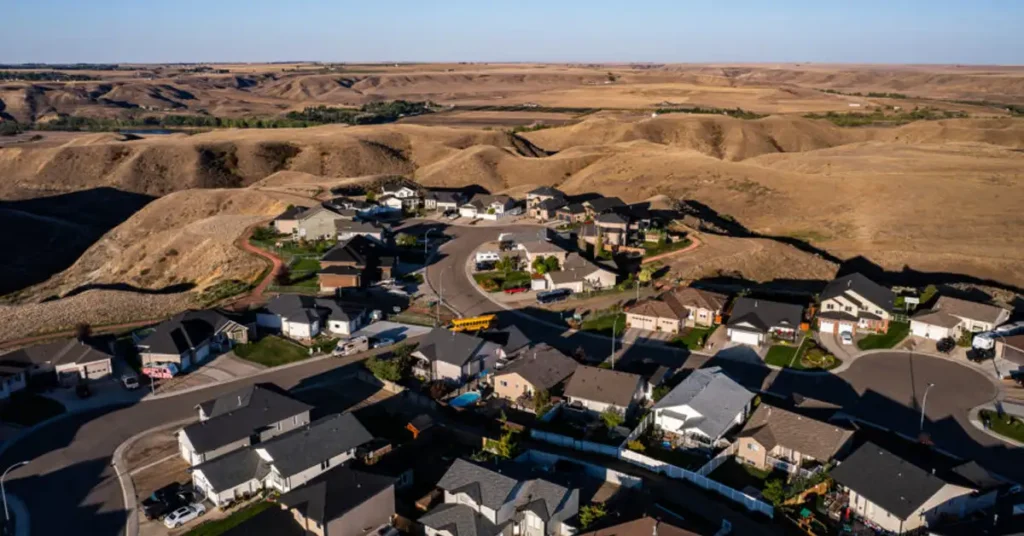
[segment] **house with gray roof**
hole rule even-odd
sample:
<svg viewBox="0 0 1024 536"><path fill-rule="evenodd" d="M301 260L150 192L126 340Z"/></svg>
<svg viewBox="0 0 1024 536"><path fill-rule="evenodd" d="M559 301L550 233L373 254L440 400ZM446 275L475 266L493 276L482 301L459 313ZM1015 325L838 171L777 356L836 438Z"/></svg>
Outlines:
<svg viewBox="0 0 1024 536"><path fill-rule="evenodd" d="M719 366L694 371L653 406L654 422L664 433L681 441L694 440L699 443L714 445L728 432L735 427L741 425L749 414L755 394L749 391L727 375Z"/></svg>
<svg viewBox="0 0 1024 536"><path fill-rule="evenodd" d="M844 452L850 446L853 431L844 427L811 418L770 404L762 403L753 413L738 435L736 457L742 462L762 470L780 470L791 474L803 470L802 474L815 473L824 469L825 465Z"/></svg>
<svg viewBox="0 0 1024 536"><path fill-rule="evenodd" d="M865 332L886 333L891 319L895 296L891 290L876 283L859 273L854 273L833 279L819 295L821 305L818 317L819 331L831 334Z"/></svg>
<svg viewBox="0 0 1024 536"><path fill-rule="evenodd" d="M937 340L949 337L956 339L963 333L978 333L992 330L1009 319L1010 311L998 306L965 300L948 296L940 296L931 310L918 311L911 319L911 333L916 336Z"/></svg>
<svg viewBox="0 0 1024 536"><path fill-rule="evenodd" d="M569 402L568 408L584 410L593 413L601 413L609 409L616 411L623 415L628 415L643 398L646 391L643 379L640 375L609 369L580 365L575 370L566 386L564 393Z"/></svg>
<svg viewBox="0 0 1024 536"><path fill-rule="evenodd" d="M249 327L216 310L201 310L181 313L157 325L152 331L133 334L145 374L160 377L169 377L229 350L236 344L249 342Z"/></svg>
<svg viewBox="0 0 1024 536"><path fill-rule="evenodd" d="M466 194L461 191L437 190L430 190L424 197L424 208L428 210L435 210L443 212L456 211L466 200Z"/></svg>
<svg viewBox="0 0 1024 536"><path fill-rule="evenodd" d="M197 465L234 451L259 443L308 424L312 407L290 397L274 384L256 384L241 388L197 405L199 422L187 426L178 432L179 453L191 465Z"/></svg>
<svg viewBox="0 0 1024 536"><path fill-rule="evenodd" d="M367 527L374 528L388 524L395 513L394 485L395 479L352 469L346 464L341 467L330 470L305 484L279 497L277 501L282 507L288 509L295 520L307 534L316 534L326 536L365 536Z"/></svg>
<svg viewBox="0 0 1024 536"><path fill-rule="evenodd" d="M727 335L730 341L734 343L759 346L765 343L772 337L791 341L795 341L803 316L803 306L754 298L742 297L735 300L727 325Z"/></svg>
<svg viewBox="0 0 1024 536"><path fill-rule="evenodd" d="M324 473L354 458L359 447L374 439L352 413L329 416L279 435L193 466L190 470L196 490L218 506L231 502L261 489L272 489L284 494L303 485Z"/></svg>
<svg viewBox="0 0 1024 536"><path fill-rule="evenodd" d="M268 331L280 333L288 337L305 340L314 338L324 331L337 335L347 336L360 329L366 323L368 316L367 308L349 303L342 304L339 300L331 298L317 298L309 296L293 294L280 294L272 299L264 308L257 313L257 325Z"/></svg>
<svg viewBox="0 0 1024 536"><path fill-rule="evenodd" d="M59 382L63 385L72 385L80 381L97 380L109 377L113 372L112 358L113 354L107 338L91 337L83 339L71 338L31 346L0 355L0 378L3 378L3 386L0 390L0 398L6 398L9 394L24 389L31 377L43 374L56 374Z"/></svg>
<svg viewBox="0 0 1024 536"><path fill-rule="evenodd" d="M495 395L515 403L529 411L533 410L533 395L537 392L558 393L579 365L576 361L546 344L542 344L526 351L518 358L495 373L493 381Z"/></svg>
<svg viewBox="0 0 1024 536"><path fill-rule="evenodd" d="M557 481L551 474L535 472L528 466L518 463L507 463L496 465L483 465L458 458L437 484L444 493L444 503L436 507L419 519L428 536L494 536L498 534L519 534L533 536L561 536L575 533L575 529L566 522L577 515L579 506L579 491L570 483Z"/></svg>
<svg viewBox="0 0 1024 536"><path fill-rule="evenodd" d="M492 368L503 353L502 345L468 334L451 331L441 328L434 328L425 338L412 355L417 360L412 369L414 374L432 380L442 380L454 383L461 383L472 377Z"/></svg>

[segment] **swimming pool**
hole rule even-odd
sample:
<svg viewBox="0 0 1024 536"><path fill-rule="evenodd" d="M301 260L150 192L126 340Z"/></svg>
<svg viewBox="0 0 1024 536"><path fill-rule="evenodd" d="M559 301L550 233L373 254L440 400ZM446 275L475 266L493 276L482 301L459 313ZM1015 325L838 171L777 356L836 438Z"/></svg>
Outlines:
<svg viewBox="0 0 1024 536"><path fill-rule="evenodd" d="M450 406L457 408L467 407L474 404L481 398L481 394L475 391L471 391L462 394L452 399L449 403Z"/></svg>

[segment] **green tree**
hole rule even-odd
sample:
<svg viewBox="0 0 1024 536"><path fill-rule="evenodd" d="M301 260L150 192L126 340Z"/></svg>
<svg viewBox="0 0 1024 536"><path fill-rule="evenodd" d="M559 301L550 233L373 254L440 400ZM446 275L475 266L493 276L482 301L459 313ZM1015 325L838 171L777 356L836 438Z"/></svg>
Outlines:
<svg viewBox="0 0 1024 536"><path fill-rule="evenodd" d="M973 339L973 333L969 331L964 330L960 335L957 341L957 345L961 347L971 347Z"/></svg>
<svg viewBox="0 0 1024 536"><path fill-rule="evenodd" d="M543 389L534 391L532 400L535 413L539 416L543 414L544 410L550 405L550 393L546 390Z"/></svg>
<svg viewBox="0 0 1024 536"><path fill-rule="evenodd" d="M655 388L652 393L652 396L655 402L659 401L671 391L671 388L668 386L663 384Z"/></svg>
<svg viewBox="0 0 1024 536"><path fill-rule="evenodd" d="M547 266L545 262L545 258L541 255L537 255L531 264L533 271L541 275L545 274L549 271Z"/></svg>
<svg viewBox="0 0 1024 536"><path fill-rule="evenodd" d="M597 504L591 504L583 507L579 509L579 519L581 528L586 529L592 525L593 523L606 516L607 512L605 510L603 505Z"/></svg>
<svg viewBox="0 0 1024 536"><path fill-rule="evenodd" d="M762 492L763 497L775 506L780 506L785 499L785 488L782 479L772 479L767 482Z"/></svg>
<svg viewBox="0 0 1024 536"><path fill-rule="evenodd" d="M558 258L553 255L548 257L544 261L544 265L547 272L551 272L558 271L560 268Z"/></svg>
<svg viewBox="0 0 1024 536"><path fill-rule="evenodd" d="M399 233L396 239L396 244L402 247L415 247L417 243L416 237L407 233Z"/></svg>
<svg viewBox="0 0 1024 536"><path fill-rule="evenodd" d="M504 459L511 459L515 456L518 445L514 432L509 431L502 435L501 440L494 442L495 441L490 442L491 449L495 456Z"/></svg>
<svg viewBox="0 0 1024 536"><path fill-rule="evenodd" d="M639 272L638 276L640 283L645 285L651 282L655 269L651 264L647 264L642 266L641 270Z"/></svg>
<svg viewBox="0 0 1024 536"><path fill-rule="evenodd" d="M393 382L397 382L403 379L409 368L408 360L397 357L386 359L375 356L368 359L365 363L366 368L372 372L376 378Z"/></svg>
<svg viewBox="0 0 1024 536"><path fill-rule="evenodd" d="M600 417L608 429L610 430L623 423L624 419L623 415L618 411L612 407L609 407L600 414Z"/></svg>
<svg viewBox="0 0 1024 536"><path fill-rule="evenodd" d="M365 200L368 202L375 202L377 198L377 196L376 192L372 191L367 191L365 195Z"/></svg>
<svg viewBox="0 0 1024 536"><path fill-rule="evenodd" d="M514 271L518 268L518 257L512 256L505 256L498 261L495 265L496 269L503 272L507 274L508 273Z"/></svg>

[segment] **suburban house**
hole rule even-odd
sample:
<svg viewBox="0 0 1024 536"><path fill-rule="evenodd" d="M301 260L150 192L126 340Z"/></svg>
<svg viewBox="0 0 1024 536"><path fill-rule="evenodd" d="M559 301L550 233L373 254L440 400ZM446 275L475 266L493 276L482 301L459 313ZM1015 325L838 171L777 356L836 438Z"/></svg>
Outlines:
<svg viewBox="0 0 1024 536"><path fill-rule="evenodd" d="M435 507L419 519L427 536L494 536L501 534L527 536L572 536L577 530L566 522L577 515L579 507L579 490L560 482L556 482L550 473L534 473L530 468L517 463L509 463L488 467L457 458L436 486L444 491L444 503Z"/></svg>
<svg viewBox="0 0 1024 536"><path fill-rule="evenodd" d="M832 334L865 332L886 333L890 322L895 296L891 290L876 283L857 272L832 280L820 294L821 307L818 316L819 331Z"/></svg>
<svg viewBox="0 0 1024 536"><path fill-rule="evenodd" d="M335 335L347 336L363 327L367 319L367 310L361 306L343 305L337 300L292 294L280 294L269 301L263 309L257 313L257 325L261 328L277 332L294 339L313 339L325 330Z"/></svg>
<svg viewBox="0 0 1024 536"><path fill-rule="evenodd" d="M81 381L102 379L108 377L113 373L112 357L113 352L108 344L102 338L89 338L84 341L73 338L23 348L0 356L0 376L4 377L5 391L8 395L25 387L31 378L41 374L56 374L57 381L62 385L73 385Z"/></svg>
<svg viewBox="0 0 1024 536"><path fill-rule="evenodd" d="M583 206L586 211L587 216L592 217L597 215L615 211L627 206L619 197L601 197L584 202Z"/></svg>
<svg viewBox="0 0 1024 536"><path fill-rule="evenodd" d="M383 205L404 210L413 210L419 207L421 203L421 199L418 191L408 186L401 185L399 186L384 186L381 191L381 195L378 201Z"/></svg>
<svg viewBox="0 0 1024 536"><path fill-rule="evenodd" d="M497 354L500 359L512 359L519 353L531 345L531 340L516 326L511 324L502 328L496 328L478 332L477 336L484 340L498 345Z"/></svg>
<svg viewBox="0 0 1024 536"><path fill-rule="evenodd" d="M689 287L682 287L664 293L658 297L642 300L626 311L626 323L627 327L672 333L679 333L684 327L712 327L728 300L725 295Z"/></svg>
<svg viewBox="0 0 1024 536"><path fill-rule="evenodd" d="M576 253L567 253L559 271L555 271L544 274L548 288L553 289L565 288L577 293L587 290L596 290L614 287L617 278L615 273L592 263Z"/></svg>
<svg viewBox="0 0 1024 536"><path fill-rule="evenodd" d="M321 269L318 275L321 292L332 292L344 288L367 286L375 281L391 279L395 260L389 249L380 243L361 235L357 235L339 243L325 253L320 261Z"/></svg>
<svg viewBox="0 0 1024 536"><path fill-rule="evenodd" d="M355 219L358 217L371 217L382 213L391 211L390 207L384 207L372 202L341 197L337 197L322 203L324 207L328 208L337 213L346 219Z"/></svg>
<svg viewBox="0 0 1024 536"><path fill-rule="evenodd" d="M503 368L495 373L493 380L495 396L508 400L529 411L533 410L533 395L537 392L546 392L550 394L560 392L566 381L573 373L578 365L576 361L557 350L545 344L532 348Z"/></svg>
<svg viewBox="0 0 1024 536"><path fill-rule="evenodd" d="M202 310L181 313L157 325L151 333L139 332L133 333L144 373L156 377L172 376L219 354L230 350L237 344L247 343L250 337L249 328L214 310Z"/></svg>
<svg viewBox="0 0 1024 536"><path fill-rule="evenodd" d="M240 498L258 493L262 489L270 489L285 494L307 483L333 468L337 468L355 457L357 448L374 439L352 413L332 415L269 439L214 458L194 466L190 469L195 489L217 506L223 506Z"/></svg>
<svg viewBox="0 0 1024 536"><path fill-rule="evenodd" d="M789 304L753 298L741 297L735 301L730 317L727 323L727 336L731 342L755 346L759 346L767 342L769 338L777 338L795 342L803 316L803 306Z"/></svg>
<svg viewBox="0 0 1024 536"><path fill-rule="evenodd" d="M196 406L200 421L185 427L177 433L180 455L191 465L197 465L242 448L265 441L276 436L308 424L312 407L291 398L273 385L257 384L239 389L217 398L211 399Z"/></svg>
<svg viewBox="0 0 1024 536"><path fill-rule="evenodd" d="M715 445L728 432L742 423L750 413L754 394L729 377L720 367L711 367L694 371L653 406L654 423L665 435L681 441L693 440L700 444Z"/></svg>
<svg viewBox="0 0 1024 536"><path fill-rule="evenodd" d="M995 504L997 493L1004 484L972 461L945 471L938 472L912 463L868 441L858 448L829 473L847 495L851 511L857 516L891 533L901 534L934 524L941 519L960 519L980 510L992 508Z"/></svg>
<svg viewBox="0 0 1024 536"><path fill-rule="evenodd" d="M534 240L517 242L517 249L525 252L527 269L533 273L533 262L536 258L541 257L547 258L552 256L558 259L559 268L564 265L569 253L564 249L549 241L536 239Z"/></svg>
<svg viewBox="0 0 1024 536"><path fill-rule="evenodd" d="M336 235L335 221L343 218L339 214L322 206L315 206L297 215L297 220L294 230L293 237L309 240L321 240L334 239Z"/></svg>
<svg viewBox="0 0 1024 536"><path fill-rule="evenodd" d="M434 328L424 339L412 355L417 361L413 367L413 374L433 380L443 380L455 383L461 383L472 377L492 368L500 356L501 346L481 338L463 333Z"/></svg>
<svg viewBox="0 0 1024 536"><path fill-rule="evenodd" d="M465 203L466 199L466 195L458 191L449 191L431 190L424 198L424 208L428 210L434 210L442 212L457 211L461 205Z"/></svg>
<svg viewBox="0 0 1024 536"><path fill-rule="evenodd" d="M556 188L544 186L535 189L527 193L526 205L529 216L541 221L547 221L555 218L557 210L563 207L567 204L565 194Z"/></svg>
<svg viewBox="0 0 1024 536"><path fill-rule="evenodd" d="M556 219L569 223L580 223L586 220L587 216L587 211L583 204L579 203L571 203L557 209L556 208L555 215Z"/></svg>
<svg viewBox="0 0 1024 536"><path fill-rule="evenodd" d="M854 431L825 422L809 418L787 410L762 403L753 413L737 437L738 448L735 455L738 460L761 470L780 470L792 474L805 471L815 473L824 469L825 465L849 448Z"/></svg>
<svg viewBox="0 0 1024 536"><path fill-rule="evenodd" d="M345 241L357 236L362 236L373 239L384 244L390 234L388 229L378 224L370 222L340 219L335 222L337 240L341 241Z"/></svg>
<svg viewBox="0 0 1024 536"><path fill-rule="evenodd" d="M280 496L276 501L282 508L288 510L305 533L323 536L364 536L380 526L388 524L395 513L395 479L352 469L346 464L327 472Z"/></svg>
<svg viewBox="0 0 1024 536"><path fill-rule="evenodd" d="M588 411L594 413L602 413L610 408L626 417L644 397L645 391L643 378L636 374L590 366L578 365L565 388L564 395L569 400L568 408Z"/></svg>
<svg viewBox="0 0 1024 536"><path fill-rule="evenodd" d="M278 234L293 235L297 232L298 219L299 215L306 211L308 207L290 206L281 214L274 219L270 224Z"/></svg>
<svg viewBox="0 0 1024 536"><path fill-rule="evenodd" d="M911 333L916 336L923 337L934 340L940 340L947 337L958 339L963 332L974 333L989 331L1007 321L1010 316L1010 311L996 306L945 296L940 296L932 309L918 312L911 319Z"/></svg>
<svg viewBox="0 0 1024 536"><path fill-rule="evenodd" d="M604 212L598 214L594 219L594 225L598 235L606 246L617 246L628 245L629 239L629 219L621 214L614 212Z"/></svg>
<svg viewBox="0 0 1024 536"><path fill-rule="evenodd" d="M518 215L522 213L522 209L516 206L515 200L506 195L475 195L473 199L459 208L460 216L470 218L478 218L492 220L498 220L510 216Z"/></svg>
<svg viewBox="0 0 1024 536"><path fill-rule="evenodd" d="M718 532L697 532L678 526L688 524L681 517L673 516L672 522L647 516L621 523L596 530L579 534L578 536L701 536L713 534Z"/></svg>

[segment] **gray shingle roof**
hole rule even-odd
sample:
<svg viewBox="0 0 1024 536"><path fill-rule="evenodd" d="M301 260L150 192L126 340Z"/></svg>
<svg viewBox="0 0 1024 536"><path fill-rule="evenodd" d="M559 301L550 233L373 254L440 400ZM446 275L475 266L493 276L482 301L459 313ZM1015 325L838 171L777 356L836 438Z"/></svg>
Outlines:
<svg viewBox="0 0 1024 536"><path fill-rule="evenodd" d="M757 331L766 332L773 327L786 327L792 329L798 329L803 317L803 306L789 304L760 299L741 297L736 300L729 320L727 324L731 327L743 322L750 323Z"/></svg>
<svg viewBox="0 0 1024 536"><path fill-rule="evenodd" d="M312 407L287 396L268 386L258 384L245 387L198 405L209 418L204 421L187 426L183 430L197 452L207 452L247 437L262 428L277 422L309 411Z"/></svg>
<svg viewBox="0 0 1024 536"><path fill-rule="evenodd" d="M625 204L619 197L603 197L587 201L584 204L589 206L593 210L599 213L625 206Z"/></svg>
<svg viewBox="0 0 1024 536"><path fill-rule="evenodd" d="M286 506L299 510L306 518L314 520L323 525L342 516L382 492L393 486L395 479L388 477L353 470L345 465L330 470L299 487L281 496L277 501Z"/></svg>
<svg viewBox="0 0 1024 536"><path fill-rule="evenodd" d="M441 488L454 494L459 493L464 493L471 497L476 503L496 510L512 498L512 493L519 484L517 479L497 472L461 458L456 460L437 484Z"/></svg>
<svg viewBox="0 0 1024 536"><path fill-rule="evenodd" d="M494 343L489 343L483 339L470 335L458 332L454 332L440 328L434 328L421 343L416 351L433 362L438 360L458 366L463 366L482 350L485 345Z"/></svg>
<svg viewBox="0 0 1024 536"><path fill-rule="evenodd" d="M305 207L297 206L293 206L284 211L280 215L275 218L275 221L287 221L296 220L298 215L302 213L308 209Z"/></svg>
<svg viewBox="0 0 1024 536"><path fill-rule="evenodd" d="M265 307L268 312L286 318L295 320L304 318L311 321L326 318L337 320L347 320L361 315L366 309L347 303L343 305L336 299L322 298L292 294L280 294L272 299Z"/></svg>
<svg viewBox="0 0 1024 536"><path fill-rule="evenodd" d="M899 518L905 520L934 495L947 483L940 478L868 441L855 451L837 467L831 471L831 476L838 482Z"/></svg>
<svg viewBox="0 0 1024 536"><path fill-rule="evenodd" d="M201 470L208 482L218 491L229 489L254 479L261 480L270 473L270 464L265 461L253 449L247 448L220 456L212 460L193 467L191 471Z"/></svg>
<svg viewBox="0 0 1024 536"><path fill-rule="evenodd" d="M542 186L529 191L527 195L547 196L554 197L565 197L565 194L561 191L555 188L548 186Z"/></svg>
<svg viewBox="0 0 1024 536"><path fill-rule="evenodd" d="M44 344L36 345L14 351L0 356L0 362L4 361L14 363L19 363L54 366L73 363L82 364L103 361L111 359L111 355L98 344L82 342L77 339L66 339Z"/></svg>
<svg viewBox="0 0 1024 536"><path fill-rule="evenodd" d="M566 387L565 392L566 397L579 398L592 401L612 404L622 407L628 407L631 403L641 380L641 376L635 374L607 369L580 365L576 369Z"/></svg>
<svg viewBox="0 0 1024 536"><path fill-rule="evenodd" d="M703 416L696 421L687 421L685 425L696 428L712 438L717 439L731 428L737 416L756 395L729 377L719 366L693 371L688 377L654 405L654 409L669 409L679 406L689 406Z"/></svg>
<svg viewBox="0 0 1024 536"><path fill-rule="evenodd" d="M175 316L157 325L154 331L141 341L139 345L149 348L145 351L153 353L178 355L201 346L213 337L232 320L215 310L201 310L199 311L189 311Z"/></svg>
<svg viewBox="0 0 1024 536"><path fill-rule="evenodd" d="M820 294L820 300L825 300L843 295L849 290L868 300L874 305L887 312L892 310L895 296L891 290L876 283L859 273L853 273L848 275L837 278L830 282ZM847 298L857 303L855 298L848 296Z"/></svg>
<svg viewBox="0 0 1024 536"><path fill-rule="evenodd" d="M551 199L546 199L537 204L538 208L549 211L556 210L562 207L566 206L566 201L562 198L549 198Z"/></svg>
<svg viewBox="0 0 1024 536"><path fill-rule="evenodd" d="M478 333L478 337L501 346L506 355L510 356L530 345L531 341L516 325L510 325L503 328L484 331Z"/></svg>
<svg viewBox="0 0 1024 536"><path fill-rule="evenodd" d="M505 375L515 373L531 384L537 390L550 390L572 375L578 365L576 361L557 350L545 344L536 347L530 350L495 375L497 379Z"/></svg>
<svg viewBox="0 0 1024 536"><path fill-rule="evenodd" d="M468 506L459 504L441 504L427 513L418 520L422 524L435 530L448 532L455 536L495 536L501 532L504 527L495 525Z"/></svg>
<svg viewBox="0 0 1024 536"><path fill-rule="evenodd" d="M373 437L352 413L347 413L325 417L298 430L281 435L255 446L255 448L266 450L281 475L287 477L314 466L324 461L371 441Z"/></svg>
<svg viewBox="0 0 1024 536"><path fill-rule="evenodd" d="M1006 310L996 306L945 296L941 296L936 303L935 309L952 315L993 324L999 321L1004 314Z"/></svg>

